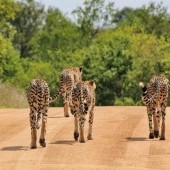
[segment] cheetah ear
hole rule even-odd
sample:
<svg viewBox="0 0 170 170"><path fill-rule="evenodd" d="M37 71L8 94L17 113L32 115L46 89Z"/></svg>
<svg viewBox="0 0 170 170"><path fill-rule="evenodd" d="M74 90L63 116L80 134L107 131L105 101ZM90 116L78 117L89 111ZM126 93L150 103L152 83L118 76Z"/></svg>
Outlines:
<svg viewBox="0 0 170 170"><path fill-rule="evenodd" d="M82 67L79 67L79 71L82 72Z"/></svg>
<svg viewBox="0 0 170 170"><path fill-rule="evenodd" d="M94 81L92 80L90 80L89 83L94 89L96 89L96 85Z"/></svg>

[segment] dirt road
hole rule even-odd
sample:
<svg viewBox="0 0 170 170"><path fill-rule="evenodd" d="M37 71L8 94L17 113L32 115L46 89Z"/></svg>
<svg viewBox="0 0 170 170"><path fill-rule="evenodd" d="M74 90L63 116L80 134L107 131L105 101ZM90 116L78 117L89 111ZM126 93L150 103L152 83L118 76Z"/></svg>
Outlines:
<svg viewBox="0 0 170 170"><path fill-rule="evenodd" d="M67 118L63 118L63 108L49 108L46 142L47 140L47 147L43 148L38 145L37 149L32 150L29 148L30 140L30 131L28 114L30 109L0 109L0 170L7 170L5 169L14 170L40 170L38 169L47 170L102 170L113 170L117 169L124 170L147 170L145 169L169 170L170 168L170 108L167 108L166 127L166 141L161 141L157 139L151 140L148 139L148 124L146 111L145 107L95 107L95 115L93 133L94 140L84 143L74 142L73 137L73 117ZM87 121L85 125L89 125Z"/></svg>

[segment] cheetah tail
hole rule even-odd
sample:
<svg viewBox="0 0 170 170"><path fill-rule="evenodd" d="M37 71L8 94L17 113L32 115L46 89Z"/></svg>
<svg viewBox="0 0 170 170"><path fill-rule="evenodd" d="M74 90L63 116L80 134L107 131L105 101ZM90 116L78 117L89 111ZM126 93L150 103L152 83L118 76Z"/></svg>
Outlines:
<svg viewBox="0 0 170 170"><path fill-rule="evenodd" d="M83 90L81 86L80 87L80 111L83 116L84 112L84 101L85 103L83 95Z"/></svg>
<svg viewBox="0 0 170 170"><path fill-rule="evenodd" d="M146 85L142 82L140 82L139 85L142 89L143 93L144 96L147 92L147 88Z"/></svg>
<svg viewBox="0 0 170 170"><path fill-rule="evenodd" d="M139 82L139 87L144 88L144 86L145 86L143 82Z"/></svg>
<svg viewBox="0 0 170 170"><path fill-rule="evenodd" d="M57 90L56 94L53 96L49 98L49 101L50 103L55 102L60 94L60 92L61 91Z"/></svg>

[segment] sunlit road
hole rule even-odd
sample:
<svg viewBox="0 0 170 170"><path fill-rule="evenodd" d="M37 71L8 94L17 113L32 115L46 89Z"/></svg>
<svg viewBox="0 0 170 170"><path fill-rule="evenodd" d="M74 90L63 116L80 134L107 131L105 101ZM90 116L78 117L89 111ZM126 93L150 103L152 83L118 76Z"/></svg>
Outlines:
<svg viewBox="0 0 170 170"><path fill-rule="evenodd" d="M63 117L63 108L50 108L48 113L47 134L46 139L47 143L47 147L43 148L38 145L37 149L30 150L30 137L29 114L29 109L0 109L0 169L18 170L35 170L39 169L48 170L59 169L66 170L108 170L112 169L129 170L143 170L147 169L170 170L170 108L167 108L166 127L166 141L160 141L159 139L149 140L148 137L148 121L145 107L95 107L95 113L93 131L93 140L83 143L75 142L73 138L73 115L68 118ZM86 134L87 136L88 119L86 122Z"/></svg>

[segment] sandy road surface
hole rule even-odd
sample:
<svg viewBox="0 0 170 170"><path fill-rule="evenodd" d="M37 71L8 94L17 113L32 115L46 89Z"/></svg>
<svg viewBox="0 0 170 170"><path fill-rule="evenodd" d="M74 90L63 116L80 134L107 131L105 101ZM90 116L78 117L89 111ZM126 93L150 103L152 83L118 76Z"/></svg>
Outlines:
<svg viewBox="0 0 170 170"><path fill-rule="evenodd" d="M30 139L30 131L28 115L29 109L0 109L0 170L26 170L24 169L32 170L36 170L40 169L45 170L91 170L113 170L117 169L124 170L144 170L149 169L170 170L170 108L167 108L166 127L166 141L159 141L158 139L150 140L148 138L148 124L145 107L95 107L95 114L93 133L94 140L84 143L74 142L73 137L73 117L67 118L63 118L63 108L50 108L49 113L47 131L47 147L43 148L38 145L38 148L34 150L29 149Z"/></svg>

